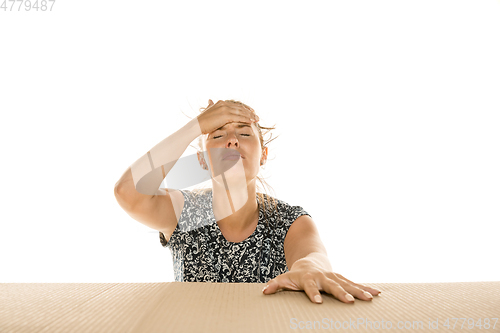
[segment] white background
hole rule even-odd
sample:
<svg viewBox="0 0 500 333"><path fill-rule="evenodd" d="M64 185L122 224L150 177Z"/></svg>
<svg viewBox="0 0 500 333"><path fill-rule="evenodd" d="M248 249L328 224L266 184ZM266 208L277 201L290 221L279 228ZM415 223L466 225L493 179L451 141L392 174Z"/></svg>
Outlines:
<svg viewBox="0 0 500 333"><path fill-rule="evenodd" d="M173 282L171 252L160 245L158 234L129 217L116 202L112 188L125 170L144 153L184 125L205 106L208 100L237 99L255 108L263 126L277 125L272 137L281 136L269 144L269 160L261 174L274 189L270 194L292 205L300 205L313 216L335 271L356 282L443 282L500 280L498 265L500 178L500 96L500 0L340 1L245 1L57 1L50 12L22 11L0 11L0 71L1 151L0 282ZM195 153L190 147L183 156Z"/></svg>

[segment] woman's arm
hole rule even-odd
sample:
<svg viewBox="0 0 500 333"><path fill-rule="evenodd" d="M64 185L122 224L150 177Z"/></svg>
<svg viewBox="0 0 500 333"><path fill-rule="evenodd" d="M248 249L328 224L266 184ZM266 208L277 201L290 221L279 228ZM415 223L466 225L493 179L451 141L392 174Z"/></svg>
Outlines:
<svg viewBox="0 0 500 333"><path fill-rule="evenodd" d="M155 195L166 195L165 191L158 191L160 184L187 148L192 141L202 134L198 121L196 117L179 130L160 142L130 166L125 172L115 185L115 194L124 200L131 203L143 199L145 195L151 197Z"/></svg>
<svg viewBox="0 0 500 333"><path fill-rule="evenodd" d="M333 272L324 246L321 240L317 229L311 217L307 215L302 215L293 222L288 231L285 240L285 255L289 269L289 272L280 275L269 281L263 291L266 295L274 293L281 289L290 290L304 290L312 302L318 303L322 302L320 291L324 291L334 296L338 299L344 302L354 302L354 296L359 299L369 301L374 297L371 295L377 295L381 292L376 289L354 283L341 275Z"/></svg>
<svg viewBox="0 0 500 333"><path fill-rule="evenodd" d="M322 253L323 255L319 260L318 264L320 264L324 269L331 270L331 267L327 256L327 252L322 242L318 231L312 218L308 215L302 215L293 222L289 228L284 241L284 248L287 265L289 270L292 270L294 263L308 256L313 253ZM312 260L311 256L308 260Z"/></svg>

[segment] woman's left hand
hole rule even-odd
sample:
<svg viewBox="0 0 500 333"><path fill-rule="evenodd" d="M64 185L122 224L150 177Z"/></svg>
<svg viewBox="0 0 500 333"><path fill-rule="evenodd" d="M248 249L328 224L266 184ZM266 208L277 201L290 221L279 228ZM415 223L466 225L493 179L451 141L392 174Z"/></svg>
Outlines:
<svg viewBox="0 0 500 333"><path fill-rule="evenodd" d="M292 270L282 274L269 281L263 291L265 295L273 294L281 289L288 290L304 290L312 302L317 303L322 303L322 299L319 291L323 291L332 295L341 301L347 303L355 302L352 296L365 301L371 301L374 295L376 296L380 294L379 290L375 289L355 283L345 278L340 274L320 269L306 262L302 264L293 265Z"/></svg>

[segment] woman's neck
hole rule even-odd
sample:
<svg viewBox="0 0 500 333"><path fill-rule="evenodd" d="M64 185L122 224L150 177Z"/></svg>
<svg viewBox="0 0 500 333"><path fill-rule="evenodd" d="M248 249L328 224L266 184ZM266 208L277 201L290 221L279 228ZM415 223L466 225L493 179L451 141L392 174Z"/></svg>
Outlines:
<svg viewBox="0 0 500 333"><path fill-rule="evenodd" d="M213 182L213 210L214 216L219 226L232 233L245 233L250 228L254 227L255 221L258 221L259 213L256 197L255 179L246 184L232 184L228 181L217 182ZM228 184L227 190L224 183Z"/></svg>

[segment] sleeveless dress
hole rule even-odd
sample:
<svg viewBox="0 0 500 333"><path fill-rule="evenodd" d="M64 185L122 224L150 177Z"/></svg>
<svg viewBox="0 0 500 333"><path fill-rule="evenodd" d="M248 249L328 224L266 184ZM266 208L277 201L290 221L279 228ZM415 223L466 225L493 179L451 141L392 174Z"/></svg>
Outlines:
<svg viewBox="0 0 500 333"><path fill-rule="evenodd" d="M284 250L284 242L288 229L295 220L302 215L310 215L301 206L291 206L287 203L276 198L277 212L268 194L264 194L267 209L256 194L259 211L259 220L255 231L247 239L236 243L227 241L219 228L214 216L212 206L213 201L212 190L208 189L196 196L193 191L185 190L180 190L186 200L176 227L168 242L163 234L159 233L161 245L170 249L173 263L175 281L180 282L264 283L281 274L288 272Z"/></svg>

